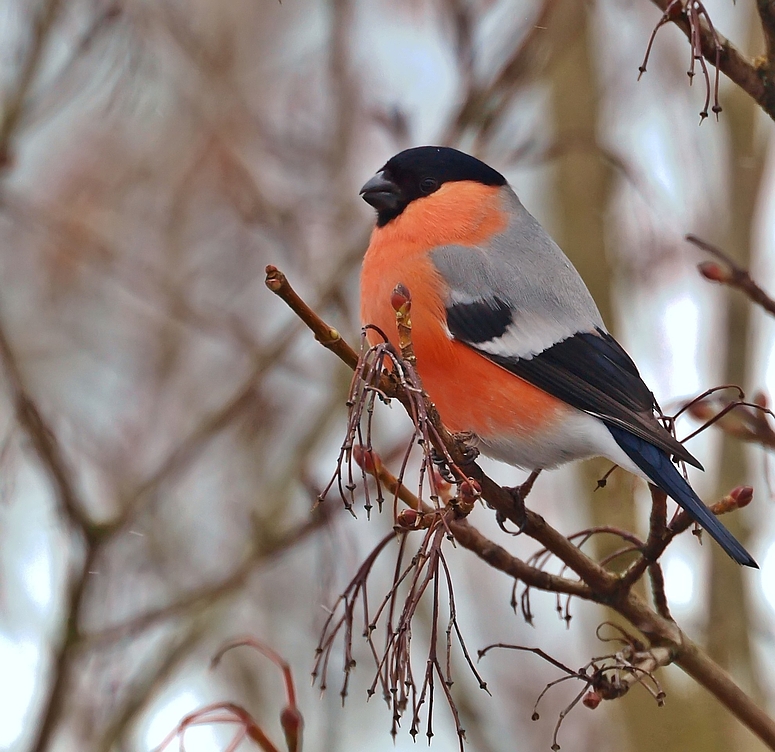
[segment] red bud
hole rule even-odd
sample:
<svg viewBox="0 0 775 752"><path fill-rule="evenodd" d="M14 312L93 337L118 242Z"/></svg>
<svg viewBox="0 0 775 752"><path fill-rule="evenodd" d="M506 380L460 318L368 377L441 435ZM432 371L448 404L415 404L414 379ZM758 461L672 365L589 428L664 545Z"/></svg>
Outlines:
<svg viewBox="0 0 775 752"><path fill-rule="evenodd" d="M414 528L416 527L421 516L420 513L412 509L407 509L400 511L396 518L396 526L403 528Z"/></svg>
<svg viewBox="0 0 775 752"><path fill-rule="evenodd" d="M380 472L382 465L380 458L373 450L367 449L361 446L354 446L352 450L352 456L358 466L362 468L368 474L374 475Z"/></svg>
<svg viewBox="0 0 775 752"><path fill-rule="evenodd" d="M280 721L285 735L287 748L291 752L297 752L301 746L301 734L303 727L303 717L296 707L284 707L281 713Z"/></svg>
<svg viewBox="0 0 775 752"><path fill-rule="evenodd" d="M469 478L460 484L460 492L461 500L467 500L474 501L481 496L481 488L477 481L471 478Z"/></svg>
<svg viewBox="0 0 775 752"><path fill-rule="evenodd" d="M736 503L737 508L742 508L748 505L752 501L754 492L753 488L749 486L740 486L732 490L729 495Z"/></svg>
<svg viewBox="0 0 775 752"><path fill-rule="evenodd" d="M708 280L721 283L729 282L731 278L729 271L719 264L712 261L707 261L698 264L698 271Z"/></svg>
<svg viewBox="0 0 775 752"><path fill-rule="evenodd" d="M596 709L599 705L602 699L598 693L594 691L589 691L584 697L582 701L585 706L590 709Z"/></svg>
<svg viewBox="0 0 775 752"><path fill-rule="evenodd" d="M411 306L411 295L408 289L400 282L394 289L390 299L391 305L395 311L408 310Z"/></svg>
<svg viewBox="0 0 775 752"><path fill-rule="evenodd" d="M714 407L713 403L709 400L701 400L701 401L693 403L688 409L689 414L698 420L705 421L715 416L717 411Z"/></svg>

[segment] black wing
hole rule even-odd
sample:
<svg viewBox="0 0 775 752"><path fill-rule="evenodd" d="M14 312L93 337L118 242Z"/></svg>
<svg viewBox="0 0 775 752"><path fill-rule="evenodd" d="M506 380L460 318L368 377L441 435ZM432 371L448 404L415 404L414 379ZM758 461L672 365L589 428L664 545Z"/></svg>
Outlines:
<svg viewBox="0 0 775 752"><path fill-rule="evenodd" d="M485 352L480 346L498 339L509 328L503 302L498 300L491 303L483 301L452 305L447 308L447 323L452 336L514 374L574 407L597 417L609 424L617 425L684 461L701 469L701 464L656 419L654 412L657 408L655 398L641 378L633 361L610 334L601 330L573 335L529 358Z"/></svg>

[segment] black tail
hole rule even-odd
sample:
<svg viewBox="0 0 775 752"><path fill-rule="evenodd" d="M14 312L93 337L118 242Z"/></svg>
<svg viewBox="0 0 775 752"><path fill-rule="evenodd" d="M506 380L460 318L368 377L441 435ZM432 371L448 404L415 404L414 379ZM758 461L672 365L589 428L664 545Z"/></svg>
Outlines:
<svg viewBox="0 0 775 752"><path fill-rule="evenodd" d="M713 537L728 555L740 564L759 569L758 565L746 550L710 511L689 485L664 451L618 426L606 425L617 443L634 463L638 466L653 483L664 491L672 498Z"/></svg>

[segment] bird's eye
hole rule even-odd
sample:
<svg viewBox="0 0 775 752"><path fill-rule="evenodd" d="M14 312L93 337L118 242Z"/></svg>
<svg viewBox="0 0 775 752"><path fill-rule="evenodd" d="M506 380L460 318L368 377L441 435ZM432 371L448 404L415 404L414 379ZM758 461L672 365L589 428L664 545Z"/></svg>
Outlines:
<svg viewBox="0 0 775 752"><path fill-rule="evenodd" d="M420 188L423 194L430 194L439 188L438 182L435 178L429 177L425 177L420 182Z"/></svg>

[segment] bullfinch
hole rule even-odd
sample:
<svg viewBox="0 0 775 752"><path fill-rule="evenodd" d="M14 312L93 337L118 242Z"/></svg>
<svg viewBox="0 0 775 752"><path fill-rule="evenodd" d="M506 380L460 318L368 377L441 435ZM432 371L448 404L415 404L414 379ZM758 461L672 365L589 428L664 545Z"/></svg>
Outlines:
<svg viewBox="0 0 775 752"><path fill-rule="evenodd" d="M483 453L526 470L549 469L573 460L602 456L662 489L683 508L740 564L757 567L753 558L705 506L673 463L673 458L703 469L699 462L657 420L657 402L629 356L606 329L593 298L573 265L533 216L529 214L503 176L480 160L451 148L426 146L405 150L389 160L361 189L362 198L377 210L376 224L363 262L361 280L361 315L363 323L375 325L395 342L395 313L390 303L392 290L401 282L412 295L413 342L421 381L449 431L475 433ZM377 333L368 331L373 345Z"/></svg>

